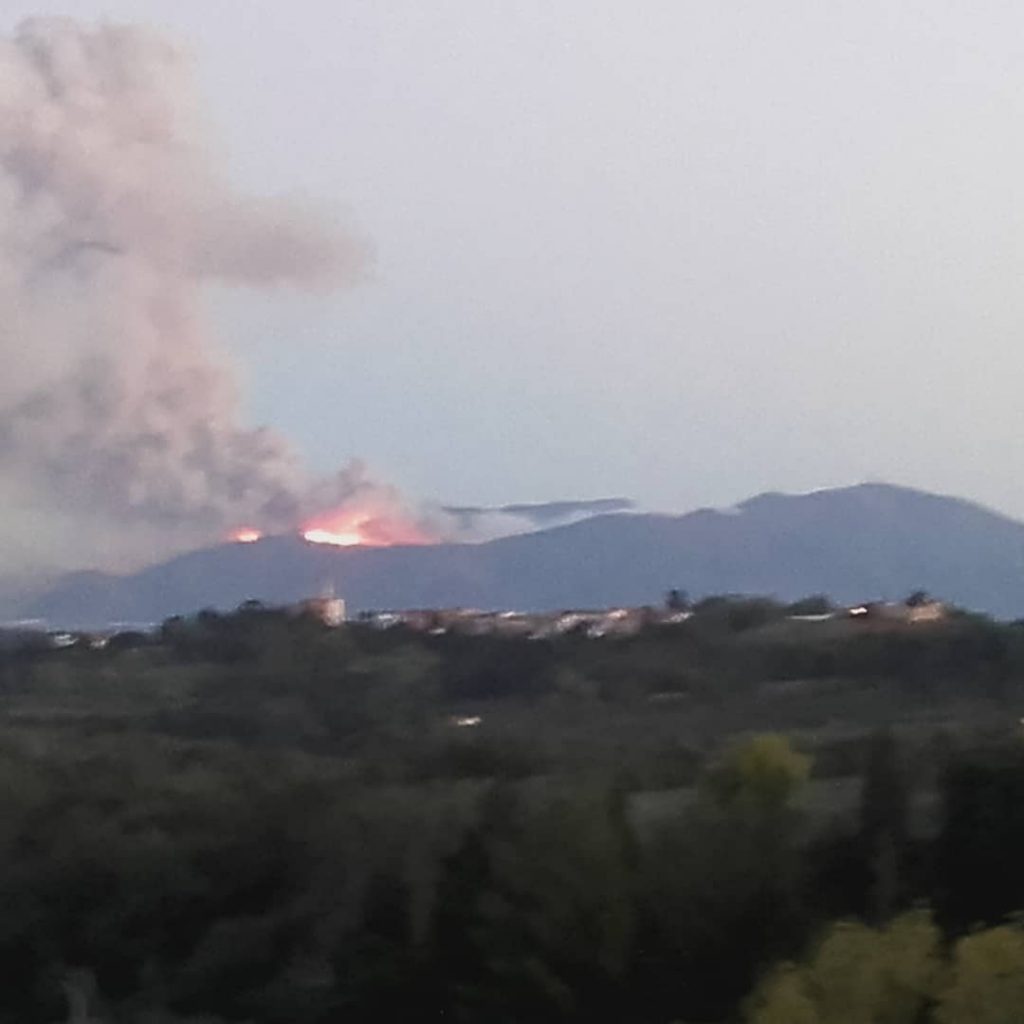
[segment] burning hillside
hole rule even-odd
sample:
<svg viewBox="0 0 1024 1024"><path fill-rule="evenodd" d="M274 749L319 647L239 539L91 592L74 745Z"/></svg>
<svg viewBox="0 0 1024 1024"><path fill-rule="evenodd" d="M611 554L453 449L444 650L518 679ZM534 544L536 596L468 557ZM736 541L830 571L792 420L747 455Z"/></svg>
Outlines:
<svg viewBox="0 0 1024 1024"><path fill-rule="evenodd" d="M0 303L7 312L0 329L6 372L0 386L0 473L56 521L73 507L76 533L127 545L129 534L146 555L205 542L244 524L236 539L253 541L262 533L300 530L330 543L389 543L421 537L420 529L396 525L417 518L393 489L381 485L357 462L323 478L312 474L289 441L271 429L246 427L239 418L235 381L204 316L202 297L208 286L332 288L356 284L369 261L364 241L307 204L237 195L215 165L192 87L190 61L179 48L151 31L105 24L94 28L64 19L34 19L21 24L9 39L0 39Z"/></svg>
<svg viewBox="0 0 1024 1024"><path fill-rule="evenodd" d="M436 543L443 539L441 532L424 521L418 521L399 510L383 510L356 501L343 505L340 509L314 516L295 530L308 543L344 547L364 546L369 547L405 546ZM242 527L232 532L229 539L236 543L253 543L263 539L264 531L251 527Z"/></svg>
<svg viewBox="0 0 1024 1024"><path fill-rule="evenodd" d="M362 517L358 513L344 512L335 517L320 521L321 525L311 525L302 531L303 538L310 543L325 544L343 547L352 546L363 546L382 547L400 545L434 544L439 538L428 533L411 523Z"/></svg>

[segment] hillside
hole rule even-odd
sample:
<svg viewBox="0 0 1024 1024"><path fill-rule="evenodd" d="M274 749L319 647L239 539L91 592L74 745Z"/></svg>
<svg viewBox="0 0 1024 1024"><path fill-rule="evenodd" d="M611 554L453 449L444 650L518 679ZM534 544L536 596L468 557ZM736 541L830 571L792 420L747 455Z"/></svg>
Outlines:
<svg viewBox="0 0 1024 1024"><path fill-rule="evenodd" d="M482 543L390 548L332 548L308 544L296 537L271 537L254 544L230 544L186 554L126 577L91 576L66 581L23 607L24 613L64 625L92 625L118 621L151 621L203 607L230 608L249 598L281 603L319 592L331 583L352 609L437 606L537 609L652 603L670 586L683 587L693 595L729 592L772 594L788 600L819 591L845 601L900 597L919 587L965 606L1002 617L1024 616L1024 524L967 501L884 484L864 484L803 495L761 494L730 510L701 509L684 515L606 514L577 523Z"/></svg>

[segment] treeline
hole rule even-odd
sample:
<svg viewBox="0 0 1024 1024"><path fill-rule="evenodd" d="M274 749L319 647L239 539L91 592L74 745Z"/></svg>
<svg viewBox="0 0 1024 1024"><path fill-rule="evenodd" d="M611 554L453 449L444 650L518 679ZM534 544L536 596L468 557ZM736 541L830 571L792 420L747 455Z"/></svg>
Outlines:
<svg viewBox="0 0 1024 1024"><path fill-rule="evenodd" d="M11 649L0 657L0 964L0 1022L306 1024L387 1019L517 1022L712 1022L983 1021L978 1005L999 1007L1001 1023L1024 981L1024 945L1013 918L1024 906L1024 745L1020 735L1021 629L964 615L928 626L866 628L848 622L794 623L772 602L731 599L707 603L687 621L625 638L528 640L327 627L257 607L167 622L157 635L125 634L103 648Z"/></svg>
<svg viewBox="0 0 1024 1024"><path fill-rule="evenodd" d="M901 792L899 745L884 735L873 741L857 820L849 830L813 829L796 801L810 762L782 738L768 734L726 749L703 774L694 803L641 839L628 813L628 795L613 783L528 780L394 788L352 783L336 765L316 759L260 755L228 746L184 748L130 736L83 741L72 750L11 741L3 749L0 952L7 978L0 990L0 1020L27 1024L69 1019L110 1022L235 1021L323 1024L339 1020L574 1021L866 1021L917 1022L924 1007L943 1022L1019 1019L979 1014L989 998L1005 1010L1024 985L1024 938L1008 920L1024 903L1019 867L1024 857L1024 752L1016 748L955 756L942 780L942 826L932 839L914 838ZM935 915L898 916L924 902ZM868 923L830 927L839 917Z"/></svg>
<svg viewBox="0 0 1024 1024"><path fill-rule="evenodd" d="M222 675L232 669L287 672L298 679L310 669L333 672L354 660L384 655L417 658L434 666L437 699L450 702L542 697L572 691L619 704L634 698L671 694L713 699L766 682L842 680L864 683L884 680L893 692L914 698L971 694L987 697L1015 696L1024 672L1024 622L1004 623L956 610L944 621L917 625L840 617L826 622L797 621L792 614L828 607L824 598L810 598L790 606L764 598L720 597L699 602L686 622L649 627L634 636L591 639L582 631L545 639L464 634L454 631L436 635L398 627L381 631L359 623L334 631L310 616L292 616L251 602L230 615L207 610L194 617L169 619L154 635L132 632L115 635L99 650L87 638L65 649L51 650L40 634L12 634L0 647L0 685L17 688L36 667L73 663L77 672L114 664L124 652L143 652L136 665L217 666Z"/></svg>
<svg viewBox="0 0 1024 1024"><path fill-rule="evenodd" d="M543 640L375 629L357 625L340 629L252 605L228 616L207 611L191 619L169 620L155 635L121 633L100 649L85 643L54 651L37 646L0 650L0 692L8 718L26 724L99 732L127 729L190 740L220 741L342 758L367 779L398 781L618 772L632 789L692 785L710 749L743 730L813 733L818 774L852 774L859 768L863 734L891 722L930 718L936 744L988 720L1005 732L1015 726L1024 693L1024 627L961 614L935 625L891 626L837 620L811 623L791 621L786 606L762 599L716 599L702 602L683 624L647 628L634 637L594 639L572 634ZM483 720L476 730L454 730L449 722L459 715Z"/></svg>

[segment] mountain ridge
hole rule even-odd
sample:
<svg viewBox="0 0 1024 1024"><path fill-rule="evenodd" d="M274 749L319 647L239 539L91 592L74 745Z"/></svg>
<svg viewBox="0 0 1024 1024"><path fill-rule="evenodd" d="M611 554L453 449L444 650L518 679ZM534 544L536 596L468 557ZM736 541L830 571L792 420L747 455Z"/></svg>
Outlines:
<svg viewBox="0 0 1024 1024"><path fill-rule="evenodd" d="M381 548L330 548L290 536L270 537L253 544L226 544L187 553L123 577L89 577L62 583L25 607L24 614L64 625L93 625L113 621L153 621L205 607L230 608L251 597L274 603L294 601L332 585L354 611L372 608L463 606L486 608L542 609L656 603L667 588L682 587L694 595L729 592L771 594L787 600L822 591L841 601L898 598L919 587L978 611L1011 618L1024 613L1024 523L965 499L882 483L867 483L797 495L765 491L729 509L700 508L678 515L632 512L604 512L579 521L484 542Z"/></svg>

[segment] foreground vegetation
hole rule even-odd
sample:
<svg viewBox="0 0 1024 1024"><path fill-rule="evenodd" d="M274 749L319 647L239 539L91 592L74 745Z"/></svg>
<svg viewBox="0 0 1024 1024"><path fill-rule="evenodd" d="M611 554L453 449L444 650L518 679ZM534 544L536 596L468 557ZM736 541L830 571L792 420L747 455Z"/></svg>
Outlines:
<svg viewBox="0 0 1024 1024"><path fill-rule="evenodd" d="M123 634L102 649L9 643L0 661L0 884L1 1022L227 1022L291 1024L372 1020L688 1022L1005 1022L1024 1018L1024 934L1013 915L1024 909L1024 628L962 615L926 627L795 621L772 602L722 599L703 603L687 622L613 640L570 635L541 641L327 627L260 608L167 622L157 637Z"/></svg>

